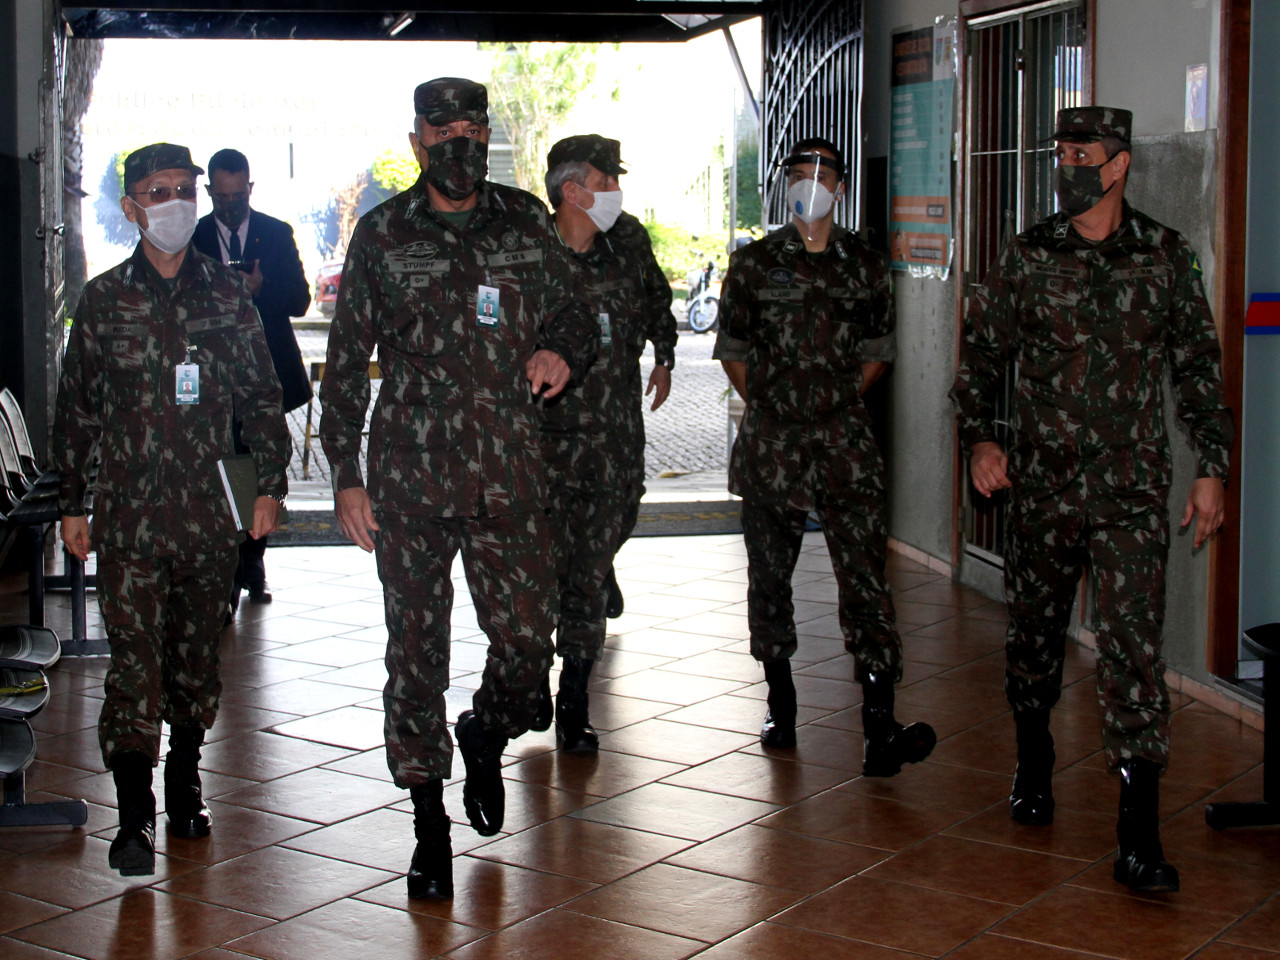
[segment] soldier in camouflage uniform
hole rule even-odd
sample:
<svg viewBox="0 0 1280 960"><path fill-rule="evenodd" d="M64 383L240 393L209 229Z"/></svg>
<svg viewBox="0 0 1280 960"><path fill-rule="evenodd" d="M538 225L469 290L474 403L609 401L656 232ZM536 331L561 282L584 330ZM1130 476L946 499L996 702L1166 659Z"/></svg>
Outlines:
<svg viewBox="0 0 1280 960"><path fill-rule="evenodd" d="M1185 528L1194 518L1196 548L1220 526L1233 427L1222 397L1219 345L1195 254L1179 235L1128 206L1122 197L1130 163L1131 115L1127 110L1088 106L1059 111L1056 133L1058 212L1019 236L1002 252L968 306L959 370L951 392L974 486L983 496L1010 487L1010 546L1004 563L1010 620L1005 688L1017 723L1018 765L1011 797L1011 816L1023 824L1048 824L1054 816L1051 783L1054 755L1048 713L1059 698L1066 632L1078 582L1086 566L1092 573L1096 600L1099 693L1105 712L1103 735L1109 766L1123 775L1115 879L1138 890L1177 890L1177 871L1164 860L1158 836L1158 777L1169 756L1169 703L1161 654L1171 461L1164 423L1164 376L1171 375L1179 413L1198 451L1197 474L1180 521ZM1008 454L996 443L995 402L1003 372L1012 361L1016 375Z"/></svg>
<svg viewBox="0 0 1280 960"><path fill-rule="evenodd" d="M217 461L234 453L232 417L239 419L258 472L259 487L250 536L263 537L275 528L287 485L285 470L291 446L281 407L281 391L252 299L243 277L188 245L196 223L195 177L204 171L192 163L188 148L159 142L134 152L125 160L123 212L143 233L131 258L89 282L75 311L59 387L53 435L54 462L61 475L61 535L72 554L85 561L92 549L98 553L97 593L111 651L99 728L103 757L116 782L121 827L110 848L109 863L125 875L153 874L155 802L150 779L159 754L162 721L171 727L164 790L170 834L192 837L209 835L211 820L202 800L198 764L205 731L214 723L220 691L218 641L241 540L221 484ZM100 454L91 531L85 508L90 471L96 449Z"/></svg>
<svg viewBox="0 0 1280 960"><path fill-rule="evenodd" d="M861 395L891 358L892 295L886 259L833 221L834 205L844 188L844 168L839 149L822 138L799 141L784 162L792 223L732 254L722 290L720 327L715 353L747 406L730 465L730 490L742 497L742 524L749 562L748 608L752 655L763 664L770 694L761 741L770 748L795 746L796 696L789 661L797 645L790 579L798 557L808 511L817 511L838 581L840 622L864 692L864 774L892 777L905 762L918 762L930 753L937 737L926 723L904 728L893 718L893 687L902 675L901 645L885 574L884 471Z"/></svg>
<svg viewBox="0 0 1280 960"><path fill-rule="evenodd" d="M643 433L639 362L647 338L655 342L656 365L649 384L655 410L668 396L676 335L670 307L670 288L661 275L643 227L619 224L622 196L617 177L626 172L620 164L620 142L595 135L569 137L551 147L545 180L559 235L572 254L573 266L600 324L600 351L583 380L545 404L542 435L549 480L560 603L556 650L564 660L555 710L556 736L562 750L594 753L599 743L589 721L587 684L593 664L600 658L605 641L606 597L603 586L623 537L623 526L643 489ZM534 728L543 730L550 721L550 689L545 686L540 721ZM665 304L647 293L655 276L665 291Z"/></svg>
<svg viewBox="0 0 1280 960"><path fill-rule="evenodd" d="M591 362L598 338L595 321L576 294L571 268L544 205L529 193L485 181L489 134L486 89L468 79L442 78L422 84L414 92L415 120L409 143L424 173L413 187L361 217L350 242L329 340L320 434L332 471L338 522L350 540L376 553L386 607L388 680L384 691L388 761L395 783L411 791L418 840L409 873L409 893L416 897L452 897L449 826L442 799L443 781L451 775L452 744L446 722L453 557L461 550L479 622L491 642L483 682L455 728L466 769L464 804L471 822L484 836L501 829L504 802L500 757L508 739L527 730L538 705L538 689L550 665L555 582L545 513L547 496L535 398L555 396ZM370 428L367 490L358 455L370 391L368 364L376 347L383 377Z"/></svg>

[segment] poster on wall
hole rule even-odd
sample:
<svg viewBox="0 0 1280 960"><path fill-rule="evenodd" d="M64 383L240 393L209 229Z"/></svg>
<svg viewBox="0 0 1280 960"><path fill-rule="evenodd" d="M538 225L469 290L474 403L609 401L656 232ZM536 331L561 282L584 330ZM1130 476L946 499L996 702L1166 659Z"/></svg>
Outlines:
<svg viewBox="0 0 1280 960"><path fill-rule="evenodd" d="M890 243L891 267L919 276L947 278L952 255L951 174L956 66L955 20L949 17L929 27L892 35L890 170Z"/></svg>

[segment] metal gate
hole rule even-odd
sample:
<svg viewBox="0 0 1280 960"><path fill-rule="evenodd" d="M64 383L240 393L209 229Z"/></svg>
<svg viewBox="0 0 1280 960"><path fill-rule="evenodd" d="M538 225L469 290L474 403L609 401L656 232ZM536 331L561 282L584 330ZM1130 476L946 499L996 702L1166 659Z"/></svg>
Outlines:
<svg viewBox="0 0 1280 960"><path fill-rule="evenodd" d="M962 278L965 304L1005 244L1023 230L1055 211L1053 144L1043 142L1052 132L1057 109L1087 102L1090 49L1084 0L1058 0L1032 4L1008 12L967 20L965 43L965 180ZM976 496L966 481L962 514L962 533L965 553L1000 566L1004 555L1007 499L1003 492L989 499ZM1012 371L1007 372L997 412L999 440L1008 450L1006 423L1013 382Z"/></svg>

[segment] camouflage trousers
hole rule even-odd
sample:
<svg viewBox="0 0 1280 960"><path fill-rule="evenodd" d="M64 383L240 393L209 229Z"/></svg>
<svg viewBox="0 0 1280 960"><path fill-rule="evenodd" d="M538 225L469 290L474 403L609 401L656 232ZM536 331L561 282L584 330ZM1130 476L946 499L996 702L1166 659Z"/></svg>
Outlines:
<svg viewBox="0 0 1280 960"><path fill-rule="evenodd" d="M847 650L855 656L855 675L860 679L869 672L886 672L897 681L902 677L902 652L890 590L884 575L887 538L879 502L825 502L819 499L815 508L826 540L838 586L839 618ZM744 499L741 508L741 519L748 558L748 608L751 653L759 662L789 659L797 649L791 576L798 560L808 511Z"/></svg>
<svg viewBox="0 0 1280 960"><path fill-rule="evenodd" d="M606 636L606 597L603 587L618 547L626 504L623 495L612 491L591 489L552 483L550 497L551 505L548 511L559 591L559 611L555 652L562 657L572 656L594 661L601 658Z"/></svg>
<svg viewBox="0 0 1280 960"><path fill-rule="evenodd" d="M1169 702L1161 653L1166 561L1169 547L1167 490L1086 492L1087 477L1080 477L1065 491L1036 502L1014 497L1010 519L1010 544L1005 565L1006 593L1011 620L1006 643L1006 696L1014 710L1051 708L1059 699L1067 632L1080 578L1086 567L1090 570L1096 604L1097 684L1104 712L1103 741L1112 770L1125 758L1142 757L1166 766L1169 752Z"/></svg>
<svg viewBox="0 0 1280 960"><path fill-rule="evenodd" d="M218 646L238 554L235 546L214 553L181 557L141 557L125 554L99 555L96 577L97 596L110 647L110 661L104 683L105 695L99 721L99 739L105 765L115 753L138 750L157 762L161 748L161 722L210 728L216 717L221 687Z"/></svg>
<svg viewBox="0 0 1280 960"><path fill-rule="evenodd" d="M452 776L453 743L447 726L445 693L449 685L450 633L454 591L451 576L452 562L460 550L478 621L489 642L481 685L473 696L473 707L484 729L515 738L526 731L537 710L539 686L550 665L555 587L545 516L540 512L515 515L454 518L378 514L379 531L375 538L378 573L383 585L388 641L386 659L388 678L384 691L385 733L389 767L395 783L402 788Z"/></svg>

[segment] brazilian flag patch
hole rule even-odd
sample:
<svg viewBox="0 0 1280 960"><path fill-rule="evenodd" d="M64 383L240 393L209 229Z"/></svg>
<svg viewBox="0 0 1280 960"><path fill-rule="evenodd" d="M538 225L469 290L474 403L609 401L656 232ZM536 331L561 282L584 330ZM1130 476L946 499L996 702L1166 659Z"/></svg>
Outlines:
<svg viewBox="0 0 1280 960"><path fill-rule="evenodd" d="M1202 278L1203 272L1201 264L1198 256L1199 255L1192 251L1191 260L1191 266L1197 279Z"/></svg>

